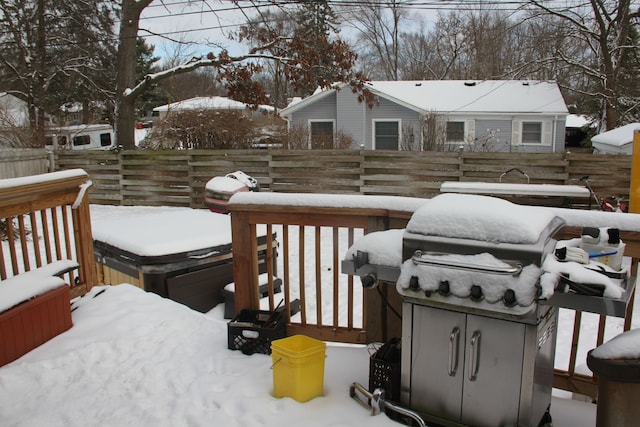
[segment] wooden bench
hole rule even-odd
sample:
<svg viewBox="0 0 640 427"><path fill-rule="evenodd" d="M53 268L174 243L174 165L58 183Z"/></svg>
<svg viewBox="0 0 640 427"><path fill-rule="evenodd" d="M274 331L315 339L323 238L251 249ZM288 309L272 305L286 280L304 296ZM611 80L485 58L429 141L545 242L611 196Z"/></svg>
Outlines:
<svg viewBox="0 0 640 427"><path fill-rule="evenodd" d="M70 303L70 288L60 276L75 269L79 266L75 261L65 260L60 260L4 280L0 282L0 367L11 362L54 337L72 327Z"/></svg>

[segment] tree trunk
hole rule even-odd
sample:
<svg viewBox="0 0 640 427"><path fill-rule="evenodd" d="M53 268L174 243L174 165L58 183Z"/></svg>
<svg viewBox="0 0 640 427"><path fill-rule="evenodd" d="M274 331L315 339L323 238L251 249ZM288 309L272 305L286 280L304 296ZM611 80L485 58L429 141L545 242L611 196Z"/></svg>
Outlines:
<svg viewBox="0 0 640 427"><path fill-rule="evenodd" d="M115 116L115 132L116 144L125 149L135 149L134 135L136 118L135 105L135 95L128 94L128 89L135 87L136 71L136 43L140 14L153 0L122 0L122 16L120 24L117 60L116 99Z"/></svg>
<svg viewBox="0 0 640 427"><path fill-rule="evenodd" d="M37 17L38 23L36 47L37 54L35 88L34 95L35 113L36 117L35 122L35 128L33 146L37 148L45 148L45 104L46 92L45 85L46 53L45 42L46 44L45 11L45 0L38 0L38 8Z"/></svg>

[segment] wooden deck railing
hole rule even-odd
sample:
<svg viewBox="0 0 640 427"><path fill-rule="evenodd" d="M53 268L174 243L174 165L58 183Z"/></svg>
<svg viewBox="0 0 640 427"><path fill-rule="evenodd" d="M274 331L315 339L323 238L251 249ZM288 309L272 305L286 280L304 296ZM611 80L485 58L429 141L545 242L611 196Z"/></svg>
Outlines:
<svg viewBox="0 0 640 427"><path fill-rule="evenodd" d="M0 226L2 234L2 245L0 245L0 280L37 268L57 260L73 260L79 264L79 269L66 274L63 278L70 286L72 297L84 294L97 282L93 256L93 246L88 198L85 190L92 184L87 174L81 169L25 177L0 180Z"/></svg>
<svg viewBox="0 0 640 427"><path fill-rule="evenodd" d="M356 235L376 231L405 227L408 220L424 199L414 199L413 204L405 198L383 197L384 201L376 196L258 193L245 193L234 197L229 207L232 217L235 293L236 311L260 308L256 252L256 225L265 224L270 230L279 230L279 263L283 268L278 272L284 283L284 297L279 297L270 285L268 308L273 311L279 298L284 300L288 335L301 333L324 340L352 343L382 342L401 334L401 320L393 312L401 313L401 300L393 285L364 290L352 277L339 273L339 263ZM593 397L597 396L597 379L581 370L585 362L578 350L580 340L592 339L594 347L601 344L619 329L628 330L631 326L633 301L632 297L626 318L620 319L563 309L562 318L571 319L573 332L570 343L557 343L571 346L568 367L555 369L554 387ZM626 255L632 257L633 275L637 273L637 262L640 257L640 233L621 230L623 240L626 244ZM587 316L598 316L598 337L591 337L581 326ZM301 301L301 313L293 317L288 317L289 307L295 296ZM564 238L571 238L581 231L581 227L566 227ZM329 314L320 312L325 298L330 298L333 312ZM328 253L332 254L328 264L320 257ZM328 230L332 238L322 238L322 233ZM291 274L291 268L298 268L299 275ZM362 313L355 312L354 306L362 307ZM292 277L299 277L299 283L292 283ZM346 319L341 322L340 313L346 313ZM613 332L604 333L609 326L613 326ZM362 304L355 304L355 298L361 298Z"/></svg>

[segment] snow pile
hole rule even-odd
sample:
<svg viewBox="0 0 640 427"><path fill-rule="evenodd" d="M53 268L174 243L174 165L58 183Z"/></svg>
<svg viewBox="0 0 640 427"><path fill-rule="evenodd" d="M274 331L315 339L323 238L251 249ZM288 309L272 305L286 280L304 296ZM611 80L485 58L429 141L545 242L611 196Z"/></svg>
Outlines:
<svg viewBox="0 0 640 427"><path fill-rule="evenodd" d="M0 369L0 417L3 426L97 427L102 426L207 426L216 425L228 427L294 425L320 427L332 426L355 427L365 425L372 427L390 427L398 425L385 416L371 417L369 412L349 398L349 387L353 381L367 384L369 351L365 346L341 346L328 344L325 362L324 395L305 403L299 403L290 398L273 398L272 358L263 354L246 355L227 349L227 323L222 319L223 305L210 314L199 313L184 306L126 284L94 288L88 294L73 303L73 328Z"/></svg>
<svg viewBox="0 0 640 427"><path fill-rule="evenodd" d="M72 270L78 267L78 263L70 260L60 260L32 270L27 272L24 272L10 278L0 281L0 313L1 313L23 302L66 284L64 280L57 276Z"/></svg>
<svg viewBox="0 0 640 427"><path fill-rule="evenodd" d="M500 242L522 244L536 242L544 230L556 215L552 211L534 210L527 206L517 205L505 200L493 197L476 195L445 193L435 197L421 207L416 211L407 225L407 231L419 234L446 237L463 238L496 243Z"/></svg>

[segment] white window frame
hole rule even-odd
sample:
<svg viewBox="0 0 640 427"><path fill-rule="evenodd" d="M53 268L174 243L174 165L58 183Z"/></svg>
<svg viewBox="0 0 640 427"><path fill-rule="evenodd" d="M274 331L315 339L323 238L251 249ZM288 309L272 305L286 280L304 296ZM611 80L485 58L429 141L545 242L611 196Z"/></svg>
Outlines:
<svg viewBox="0 0 640 427"><path fill-rule="evenodd" d="M309 149L312 149L312 123L328 123L328 122L332 123L332 144L335 148L336 130L336 119L308 119L308 139L307 143Z"/></svg>
<svg viewBox="0 0 640 427"><path fill-rule="evenodd" d="M549 119L521 118L512 120L512 145L521 146L551 146L553 143L553 120ZM540 142L523 142L522 139L523 127L526 122L526 124L533 123L540 123L541 137Z"/></svg>
<svg viewBox="0 0 640 427"><path fill-rule="evenodd" d="M389 118L387 119L372 119L372 146L374 150L378 149L376 142L376 123L381 122L393 122L397 123L398 127L398 137L397 148L398 152L402 146L402 119L396 118Z"/></svg>

